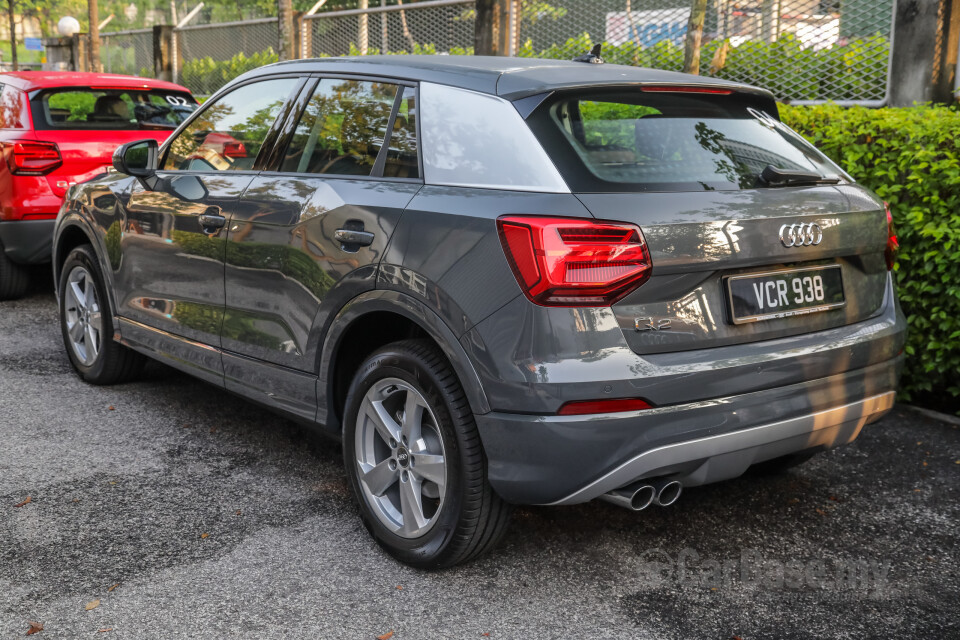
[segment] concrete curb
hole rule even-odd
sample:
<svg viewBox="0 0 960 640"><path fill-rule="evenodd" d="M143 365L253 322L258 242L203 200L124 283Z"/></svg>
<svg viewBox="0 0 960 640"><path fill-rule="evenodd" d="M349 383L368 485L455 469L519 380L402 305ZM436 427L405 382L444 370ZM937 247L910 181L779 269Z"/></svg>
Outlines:
<svg viewBox="0 0 960 640"><path fill-rule="evenodd" d="M960 417L908 404L898 404L897 407L906 409L935 420L940 421L955 426L960 426Z"/></svg>

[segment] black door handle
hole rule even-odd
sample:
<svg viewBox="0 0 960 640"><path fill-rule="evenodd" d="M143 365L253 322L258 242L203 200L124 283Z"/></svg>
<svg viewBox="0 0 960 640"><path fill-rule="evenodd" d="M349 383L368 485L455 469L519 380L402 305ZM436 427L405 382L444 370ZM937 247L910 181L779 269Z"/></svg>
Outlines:
<svg viewBox="0 0 960 640"><path fill-rule="evenodd" d="M223 216L205 213L200 215L198 219L201 226L205 233L212 234L224 226L226 222L226 218Z"/></svg>
<svg viewBox="0 0 960 640"><path fill-rule="evenodd" d="M371 245L375 237L373 233L361 230L341 229L336 229L334 236L335 240L340 241L342 250L351 251L356 251L359 247Z"/></svg>

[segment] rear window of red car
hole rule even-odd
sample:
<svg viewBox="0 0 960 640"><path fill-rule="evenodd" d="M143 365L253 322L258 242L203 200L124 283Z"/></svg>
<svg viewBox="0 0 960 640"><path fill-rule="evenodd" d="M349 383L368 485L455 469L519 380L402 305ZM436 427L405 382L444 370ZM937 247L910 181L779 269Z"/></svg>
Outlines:
<svg viewBox="0 0 960 640"><path fill-rule="evenodd" d="M41 91L31 101L34 128L40 130L126 130L174 128L186 119L198 106L193 97L188 93L158 90L100 89L75 87Z"/></svg>

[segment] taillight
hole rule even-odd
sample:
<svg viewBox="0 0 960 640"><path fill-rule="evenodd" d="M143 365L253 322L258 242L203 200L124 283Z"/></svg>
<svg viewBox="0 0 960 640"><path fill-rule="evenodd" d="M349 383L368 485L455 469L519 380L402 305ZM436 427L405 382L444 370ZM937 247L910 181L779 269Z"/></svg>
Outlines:
<svg viewBox="0 0 960 640"><path fill-rule="evenodd" d="M888 270L893 270L899 245L894 226L892 214L888 203L884 202L887 221L887 225L888 237L885 252L885 257Z"/></svg>
<svg viewBox="0 0 960 640"><path fill-rule="evenodd" d="M239 142L228 142L224 144L224 150L223 155L230 158L247 158L247 152L244 143L237 141Z"/></svg>
<svg viewBox="0 0 960 640"><path fill-rule="evenodd" d="M530 300L543 306L609 306L648 279L652 268L649 252L640 229L635 225L574 219L525 216L505 216L497 220L502 245L519 284Z"/></svg>
<svg viewBox="0 0 960 640"><path fill-rule="evenodd" d="M8 141L3 143L3 152L10 171L16 175L42 175L54 170L62 164L62 159L58 146L52 142L28 141Z"/></svg>
<svg viewBox="0 0 960 640"><path fill-rule="evenodd" d="M611 399L568 402L561 406L557 414L563 416L621 412L642 410L652 408L652 405L642 399L636 399L627 398L623 399Z"/></svg>

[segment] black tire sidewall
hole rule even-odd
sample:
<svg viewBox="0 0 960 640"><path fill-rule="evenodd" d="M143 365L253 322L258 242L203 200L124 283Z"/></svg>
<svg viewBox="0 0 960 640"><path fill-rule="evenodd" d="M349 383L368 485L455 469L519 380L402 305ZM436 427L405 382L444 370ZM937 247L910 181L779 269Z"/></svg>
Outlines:
<svg viewBox="0 0 960 640"><path fill-rule="evenodd" d="M59 313L59 321L65 348L72 365L85 380L101 378L107 365L109 347L112 343L112 317L100 269L92 250L86 244L72 250L65 261L60 273L60 281L58 285ZM79 361L72 347L65 320L65 294L70 272L77 266L82 266L91 274L99 301L102 324L100 349L94 362L88 366Z"/></svg>
<svg viewBox="0 0 960 640"><path fill-rule="evenodd" d="M360 368L354 378L348 394L344 416L343 454L348 477L358 503L363 523L377 541L398 560L416 566L427 567L441 565L445 550L456 533L462 510L465 482L459 430L450 413L449 402L437 377L437 371L410 350L387 347L370 357ZM437 521L429 531L419 538L411 539L396 535L381 523L366 500L361 489L355 453L355 438L359 408L366 393L376 382L385 378L398 378L415 387L429 403L438 424L443 443L448 475L445 500Z"/></svg>

